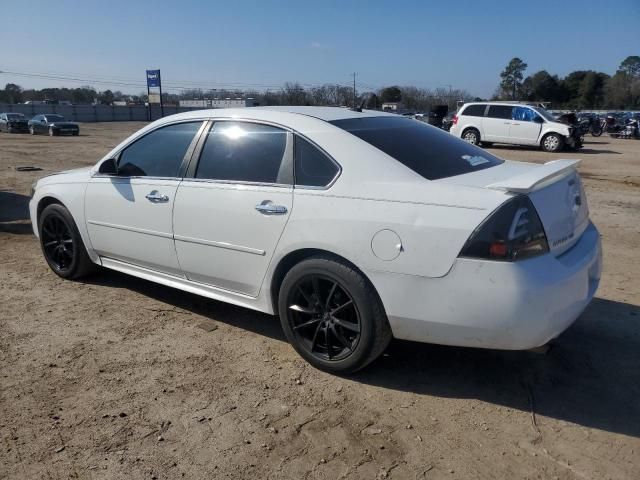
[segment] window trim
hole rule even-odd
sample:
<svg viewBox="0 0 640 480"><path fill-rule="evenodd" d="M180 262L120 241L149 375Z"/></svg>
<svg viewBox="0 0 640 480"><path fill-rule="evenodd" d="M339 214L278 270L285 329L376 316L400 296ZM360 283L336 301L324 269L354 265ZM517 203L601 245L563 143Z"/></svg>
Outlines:
<svg viewBox="0 0 640 480"><path fill-rule="evenodd" d="M342 173L342 167L337 161L315 142L303 134L292 128L272 121L254 119L239 117L211 117L208 119L209 125L202 134L193 155L183 179L191 182L221 184L224 185L241 185L265 187L285 187L295 189L322 190L326 190L332 187ZM287 132L287 145L285 153L291 157L282 161L289 161L291 165L293 180L291 184L270 183L233 180L227 180L203 179L195 178L197 167L200 161L202 152L208 133L215 123L226 121L253 123L263 125L279 128ZM325 187L299 186L295 184L295 135L298 135L320 150L325 155L337 166L338 172L329 184Z"/></svg>
<svg viewBox="0 0 640 480"><path fill-rule="evenodd" d="M298 133L294 134L293 145L293 183L294 189L309 190L327 190L333 186L342 172L342 168L340 164L320 146L302 134ZM317 149L336 166L337 170L333 178L325 186L316 186L298 185L297 180L295 167L295 135L299 136Z"/></svg>
<svg viewBox="0 0 640 480"><path fill-rule="evenodd" d="M92 174L92 178L111 178L134 179L161 180L179 180L183 179L193 155L198 142L202 136L205 126L208 122L206 118L195 118L191 119L185 119L169 123L163 124L136 137L116 151L116 153L108 158L105 158L96 165L95 173ZM178 176L125 176L101 174L98 172L101 164L110 158L115 159L117 164L119 164L122 153L130 146L139 140L163 128L185 123L197 123L201 123L184 155L180 166L178 170Z"/></svg>

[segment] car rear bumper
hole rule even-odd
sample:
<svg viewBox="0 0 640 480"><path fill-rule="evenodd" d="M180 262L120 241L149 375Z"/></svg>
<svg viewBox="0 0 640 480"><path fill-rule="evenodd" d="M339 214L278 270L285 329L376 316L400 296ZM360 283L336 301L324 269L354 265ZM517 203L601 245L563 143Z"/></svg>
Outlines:
<svg viewBox="0 0 640 480"><path fill-rule="evenodd" d="M559 257L549 254L515 263L458 258L447 275L440 278L429 278L370 271L370 277L384 304L394 336L401 339L440 344L511 350L525 350L543 345L559 335L575 321L592 299L598 286L602 267L602 256L599 232L591 223L576 245Z"/></svg>

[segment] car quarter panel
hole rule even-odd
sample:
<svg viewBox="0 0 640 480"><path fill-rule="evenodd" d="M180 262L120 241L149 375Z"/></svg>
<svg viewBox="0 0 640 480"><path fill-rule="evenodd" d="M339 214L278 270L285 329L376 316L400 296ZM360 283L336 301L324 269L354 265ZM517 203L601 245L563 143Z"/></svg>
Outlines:
<svg viewBox="0 0 640 480"><path fill-rule="evenodd" d="M299 248L320 248L343 256L364 270L388 272L429 277L442 277L450 270L462 247L476 227L498 206L508 198L503 193L489 194L482 200L478 195L476 206L461 206L437 184L424 185L420 188L406 183L403 190L411 196L411 190L423 190L421 195L416 191L412 201L392 200L401 196L388 187L385 196L381 193L368 196L345 196L326 191L295 189L294 209L280 243L279 257ZM375 247L372 243L376 234L386 230L394 232L400 238L380 248L397 249L398 254L392 259L374 252ZM432 190L433 198L427 199L424 191Z"/></svg>

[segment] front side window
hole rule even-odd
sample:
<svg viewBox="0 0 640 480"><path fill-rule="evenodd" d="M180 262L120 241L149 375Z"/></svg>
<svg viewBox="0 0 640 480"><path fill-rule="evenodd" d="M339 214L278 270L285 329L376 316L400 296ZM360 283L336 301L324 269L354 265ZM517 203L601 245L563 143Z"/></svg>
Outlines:
<svg viewBox="0 0 640 480"><path fill-rule="evenodd" d="M477 104L475 105L469 105L469 106L465 108L461 115L466 116L470 116L483 117L485 112L486 106L485 104Z"/></svg>
<svg viewBox="0 0 640 480"><path fill-rule="evenodd" d="M214 124L208 135L200 157L195 176L202 179L260 183L290 183L291 177L291 167L290 162L282 162L285 155L287 140L287 131L271 126L247 122L221 121Z"/></svg>
<svg viewBox="0 0 640 480"><path fill-rule="evenodd" d="M339 170L338 166L321 151L305 139L296 135L294 151L295 179L295 184L301 186L325 187L334 179Z"/></svg>
<svg viewBox="0 0 640 480"><path fill-rule="evenodd" d="M121 153L118 165L118 176L127 176L177 177L186 152L202 122L191 122L171 125L152 131L130 145Z"/></svg>
<svg viewBox="0 0 640 480"><path fill-rule="evenodd" d="M512 120L512 112L514 107L510 106L500 105L490 105L487 117L494 118L503 119L507 119Z"/></svg>
<svg viewBox="0 0 640 480"><path fill-rule="evenodd" d="M436 128L415 120L393 116L379 116L347 119L331 121L333 125L343 129L379 149L426 179L433 180L464 174L492 167L504 162L483 150L457 138L441 129Z"/></svg>

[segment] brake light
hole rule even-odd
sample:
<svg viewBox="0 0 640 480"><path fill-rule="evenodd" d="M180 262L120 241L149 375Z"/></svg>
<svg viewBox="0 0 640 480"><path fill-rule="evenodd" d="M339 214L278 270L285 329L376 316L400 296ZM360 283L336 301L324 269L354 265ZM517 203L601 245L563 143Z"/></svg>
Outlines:
<svg viewBox="0 0 640 480"><path fill-rule="evenodd" d="M456 125L458 121L458 117L457 114L452 117L452 125Z"/></svg>
<svg viewBox="0 0 640 480"><path fill-rule="evenodd" d="M549 249L546 234L533 204L527 196L521 195L513 198L505 203L493 213L474 231L461 251L459 256L466 257L497 260L516 261L547 253Z"/></svg>

